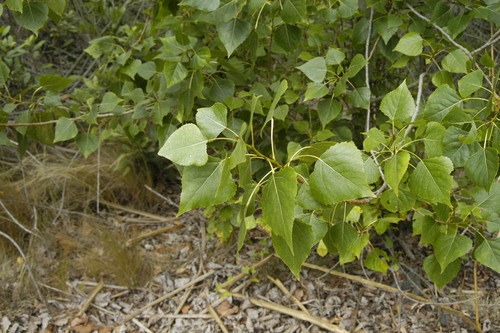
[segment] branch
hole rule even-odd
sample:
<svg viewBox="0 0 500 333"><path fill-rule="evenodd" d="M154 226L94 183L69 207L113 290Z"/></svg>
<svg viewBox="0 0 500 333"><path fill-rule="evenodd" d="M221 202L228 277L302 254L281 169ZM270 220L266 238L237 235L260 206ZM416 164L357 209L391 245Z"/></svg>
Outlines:
<svg viewBox="0 0 500 333"><path fill-rule="evenodd" d="M370 16L368 26L368 30L366 42L365 47L365 58L366 62L365 69L365 82L366 86L370 91L369 74L369 60L368 62L369 57L370 39L372 27L373 17L374 11L374 7L372 7L370 12ZM371 111L370 104L367 111L367 116L366 121L365 130L367 133L370 129L370 123ZM370 93L370 98L371 96L371 91Z"/></svg>
<svg viewBox="0 0 500 333"><path fill-rule="evenodd" d="M416 104L415 112L414 113L411 120L411 123L407 128L405 132L404 137L408 137L407 136L413 127L413 123L414 123L419 113L420 107L420 103L422 94L423 86L423 80L426 74L425 72L420 74L418 84L418 88Z"/></svg>
<svg viewBox="0 0 500 333"><path fill-rule="evenodd" d="M471 54L473 55L481 51L489 46L498 42L499 40L500 42L500 30L498 30L486 43L477 49L472 51Z"/></svg>

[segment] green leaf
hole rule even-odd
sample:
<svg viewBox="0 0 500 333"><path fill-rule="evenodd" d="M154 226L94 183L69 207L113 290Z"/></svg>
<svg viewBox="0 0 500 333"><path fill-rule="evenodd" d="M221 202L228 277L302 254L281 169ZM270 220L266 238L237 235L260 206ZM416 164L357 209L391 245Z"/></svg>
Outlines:
<svg viewBox="0 0 500 333"><path fill-rule="evenodd" d="M397 212L402 212L402 213L410 211L414 207L415 203L415 196L410 192L404 189L400 189L397 196L392 188L391 190L384 191L381 196L380 199L383 207L389 211L394 213Z"/></svg>
<svg viewBox="0 0 500 333"><path fill-rule="evenodd" d="M460 14L452 18L447 22L447 26L450 31L450 36L454 39L466 29L469 23L472 18L471 15L465 14Z"/></svg>
<svg viewBox="0 0 500 333"><path fill-rule="evenodd" d="M409 185L411 191L416 195L424 199L435 201L450 205L450 196L453 178L450 174L453 169L453 164L449 158L441 156L422 160L418 163L416 168L410 176Z"/></svg>
<svg viewBox="0 0 500 333"><path fill-rule="evenodd" d="M247 151L245 143L241 137L240 137L237 142L233 151L230 156L230 165L231 169L242 163L246 162L246 155Z"/></svg>
<svg viewBox="0 0 500 333"><path fill-rule="evenodd" d="M24 0L5 0L5 5L12 11L18 12L22 12L23 10L23 4Z"/></svg>
<svg viewBox="0 0 500 333"><path fill-rule="evenodd" d="M101 113L105 113L112 112L118 105L122 100L122 99L118 97L115 93L111 92L107 92L103 97L102 102L99 108L99 112Z"/></svg>
<svg viewBox="0 0 500 333"><path fill-rule="evenodd" d="M367 63L367 62L362 54L356 54L352 59L348 68L345 74L346 78L351 78L355 76Z"/></svg>
<svg viewBox="0 0 500 333"><path fill-rule="evenodd" d="M312 226L298 220L293 223L293 251L291 251L284 238L277 234L273 233L272 238L272 242L277 254L290 269L297 279L300 280L300 272L302 265L309 255L314 244L314 234Z"/></svg>
<svg viewBox="0 0 500 333"><path fill-rule="evenodd" d="M340 5L338 11L339 16L342 18L349 18L353 16L357 13L358 9L358 0L340 0Z"/></svg>
<svg viewBox="0 0 500 333"><path fill-rule="evenodd" d="M229 57L237 47L243 43L249 35L252 30L252 26L247 22L242 21L238 19L233 19L231 21L219 24L217 27L217 31L220 39L224 46L227 52Z"/></svg>
<svg viewBox="0 0 500 333"><path fill-rule="evenodd" d="M442 271L440 266L434 254L430 256L425 258L424 262L423 267L425 271L430 278L436 285L440 289L445 285L453 280L457 275L461 267L461 263L458 259L452 262Z"/></svg>
<svg viewBox="0 0 500 333"><path fill-rule="evenodd" d="M185 124L170 135L158 153L159 155L169 159L174 163L185 166L194 165L201 166L208 162L207 145L207 139L196 125L192 124Z"/></svg>
<svg viewBox="0 0 500 333"><path fill-rule="evenodd" d="M432 157L443 156L443 143L442 143L446 130L447 129L437 122L429 122L426 126L425 134L424 138L425 152L427 153L427 157L431 158Z"/></svg>
<svg viewBox="0 0 500 333"><path fill-rule="evenodd" d="M378 146L381 144L386 144L386 139L384 133L377 128L376 127L372 127L366 135L367 135L366 139L363 142L363 147L366 152L369 152L373 150Z"/></svg>
<svg viewBox="0 0 500 333"><path fill-rule="evenodd" d="M209 91L208 97L217 102L221 102L222 103L225 99L233 96L234 95L234 91L235 85L233 81L225 79L216 79L211 87Z"/></svg>
<svg viewBox="0 0 500 333"><path fill-rule="evenodd" d="M193 7L203 11L212 11L216 10L219 6L220 4L220 0L182 0L178 5L183 6L181 5Z"/></svg>
<svg viewBox="0 0 500 333"><path fill-rule="evenodd" d="M76 142L77 146L84 156L86 158L98 148L99 144L99 139L95 136L89 133L81 133L83 134L79 134L76 138Z"/></svg>
<svg viewBox="0 0 500 333"><path fill-rule="evenodd" d="M352 93L348 95L348 102L354 106L355 107L357 107L365 109L369 109L370 105L371 92L369 88L365 87L359 87L353 89Z"/></svg>
<svg viewBox="0 0 500 333"><path fill-rule="evenodd" d="M187 69L179 62L166 62L164 65L164 74L167 80L167 88L168 88L182 81L187 77L188 73Z"/></svg>
<svg viewBox="0 0 500 333"><path fill-rule="evenodd" d="M318 108L317 110L319 118L323 128L339 115L342 108L342 105L336 100L332 98L321 100L318 104Z"/></svg>
<svg viewBox="0 0 500 333"><path fill-rule="evenodd" d="M57 75L43 75L39 77L39 81L40 85L46 89L58 90L62 90L68 87L74 81L73 79L65 78L62 77Z"/></svg>
<svg viewBox="0 0 500 333"><path fill-rule="evenodd" d="M70 119L65 117L60 117L56 123L54 143L57 142L69 140L77 136L78 132L78 130L73 120Z"/></svg>
<svg viewBox="0 0 500 333"><path fill-rule="evenodd" d="M435 252L435 256L441 268L441 272L443 273L449 264L469 252L472 247L472 241L468 237L461 235L454 234L456 235L441 235L436 241L434 245Z"/></svg>
<svg viewBox="0 0 500 333"><path fill-rule="evenodd" d="M381 176L380 171L373 158L372 157L362 153L362 157L364 161L364 168L366 177L369 184L373 184L379 180Z"/></svg>
<svg viewBox="0 0 500 333"><path fill-rule="evenodd" d="M303 184L302 184L298 192L297 199L297 204L301 207L305 209L312 210L321 210L326 208L326 206L325 206L316 200L312 194L311 191L309 184L305 183Z"/></svg>
<svg viewBox="0 0 500 333"><path fill-rule="evenodd" d="M14 11L13 15L16 22L24 28L29 30L38 35L38 30L43 26L48 19L48 14L49 10L47 6L44 2L38 1L30 2L32 1L24 1L22 12Z"/></svg>
<svg viewBox="0 0 500 333"><path fill-rule="evenodd" d="M311 80L318 83L323 81L325 78L327 70L326 65L325 58L321 57L316 57L302 65L297 67L300 70Z"/></svg>
<svg viewBox="0 0 500 333"><path fill-rule="evenodd" d="M380 19L374 22L374 27L377 32L382 38L387 45L393 35L398 31L400 26L403 24L403 20L399 16L395 15L388 15L387 17L383 17Z"/></svg>
<svg viewBox="0 0 500 333"><path fill-rule="evenodd" d="M451 52L443 58L442 63L443 68L449 72L454 73L467 73L467 63L469 59L465 53L462 50L458 49Z"/></svg>
<svg viewBox="0 0 500 333"><path fill-rule="evenodd" d="M394 50L404 54L408 56L417 56L421 54L423 50L423 39L418 33L414 32L408 32L400 39Z"/></svg>
<svg viewBox="0 0 500 333"><path fill-rule="evenodd" d="M321 220L314 215L316 214L310 213L308 214L301 214L297 216L298 219L303 222L311 226L313 230L314 238L314 239L313 243L316 244L321 241L327 232L328 230L328 225L325 221Z"/></svg>
<svg viewBox="0 0 500 333"><path fill-rule="evenodd" d="M453 89L447 85L441 85L429 96L424 112L424 118L431 121L441 122L446 115L455 107L462 107L462 101L454 89Z"/></svg>
<svg viewBox="0 0 500 333"><path fill-rule="evenodd" d="M495 183L488 192L482 188L476 188L472 191L472 195L479 207L490 210L496 213L500 213L500 205L498 204L500 201L500 183Z"/></svg>
<svg viewBox="0 0 500 333"><path fill-rule="evenodd" d="M387 273L388 265L386 261L381 258L382 256L385 260L388 256L385 251L384 251L380 249L374 248L367 256L364 262L366 268L386 274Z"/></svg>
<svg viewBox="0 0 500 333"><path fill-rule="evenodd" d="M189 210L196 208L212 206L217 205L230 199L235 195L236 187L230 173L223 173L224 166L227 160L221 161L211 161L202 166L189 166L184 169L182 175L182 189L178 216Z"/></svg>
<svg viewBox="0 0 500 333"><path fill-rule="evenodd" d="M410 159L410 154L405 151L400 151L387 160L384 166L385 179L388 185L390 185L397 197L398 193L399 184L407 170Z"/></svg>
<svg viewBox="0 0 500 333"><path fill-rule="evenodd" d="M217 137L222 131L226 129L227 125L227 109L222 103L216 103L212 106L207 108L199 108L196 117L196 121L199 128L203 136L204 136L208 139L212 139Z"/></svg>
<svg viewBox="0 0 500 333"><path fill-rule="evenodd" d="M465 163L465 171L467 176L474 184L482 187L488 190L491 186L497 174L499 166L499 161L498 154L496 150L497 149L489 148L484 149L480 147L477 152L470 156Z"/></svg>
<svg viewBox="0 0 500 333"><path fill-rule="evenodd" d="M307 101L313 99L321 98L328 94L330 90L325 86L327 85L320 83L312 82L308 84L306 92L305 91L304 101Z"/></svg>
<svg viewBox="0 0 500 333"><path fill-rule="evenodd" d="M156 68L156 64L152 61L148 61L150 62L142 63L137 69L137 74L144 79L147 80L154 76L157 73Z"/></svg>
<svg viewBox="0 0 500 333"><path fill-rule="evenodd" d="M294 204L297 191L297 185L296 174L293 168L286 167L281 170L271 175L263 189L262 199L261 204L263 217L266 223L270 226L273 233L283 238L288 246L293 251L292 233L294 222Z"/></svg>
<svg viewBox="0 0 500 333"><path fill-rule="evenodd" d="M45 2L51 11L58 15L58 16L62 17L62 15L63 15L67 5L67 0L45 0Z"/></svg>
<svg viewBox="0 0 500 333"><path fill-rule="evenodd" d="M437 240L442 234L440 226L433 217L429 216L423 216L421 219L422 228L421 235L420 243L426 244L430 244L435 245Z"/></svg>
<svg viewBox="0 0 500 333"><path fill-rule="evenodd" d="M293 53L297 48L299 44L302 37L302 31L299 27L287 24L284 24L279 26L276 30L275 34L275 38L276 44L289 53Z"/></svg>
<svg viewBox="0 0 500 333"><path fill-rule="evenodd" d="M399 87L392 91L387 94L382 100L380 106L380 110L387 116L392 120L409 120L415 111L415 103L410 92L407 87L405 79Z"/></svg>
<svg viewBox="0 0 500 333"><path fill-rule="evenodd" d="M325 58L327 64L330 65L337 65L343 62L345 58L345 53L339 49L337 48L329 48Z"/></svg>
<svg viewBox="0 0 500 333"><path fill-rule="evenodd" d="M484 265L492 269L498 273L500 273L500 238L487 238L478 246L474 252L474 258Z"/></svg>
<svg viewBox="0 0 500 333"><path fill-rule="evenodd" d="M315 163L315 167L310 179L310 185L313 196L320 202L326 204L331 204L342 201L365 197L372 197L373 193L369 189L364 170L364 164L360 152L352 142L344 142L333 146L320 156L320 160Z"/></svg>
<svg viewBox="0 0 500 333"><path fill-rule="evenodd" d="M464 98L469 96L473 93L482 88L483 82L483 73L480 69L470 73L461 78L458 82L459 91L460 95Z"/></svg>
<svg viewBox="0 0 500 333"><path fill-rule="evenodd" d="M6 83L10 73L10 70L8 66L0 59L0 86L2 86Z"/></svg>
<svg viewBox="0 0 500 333"><path fill-rule="evenodd" d="M450 88L454 88L454 84L453 77L448 71L440 71L433 75L431 81L436 87L438 87L445 84L450 86Z"/></svg>
<svg viewBox="0 0 500 333"><path fill-rule="evenodd" d="M479 150L480 146L477 142L470 144L463 143L463 139L467 137L468 132L454 126L450 126L445 133L443 140L444 155L450 158L453 163L454 167L460 167L464 166L467 160L475 153Z"/></svg>
<svg viewBox="0 0 500 333"><path fill-rule="evenodd" d="M325 236L323 240L328 249L330 253L338 252L340 264L348 263L355 259L355 252L353 248L357 241L358 237L356 230L353 226L346 222L341 222L334 225L328 231Z"/></svg>
<svg viewBox="0 0 500 333"><path fill-rule="evenodd" d="M304 20L304 15L307 15L307 8L305 0L285 0L280 15L284 22L289 23L295 23L300 22Z"/></svg>

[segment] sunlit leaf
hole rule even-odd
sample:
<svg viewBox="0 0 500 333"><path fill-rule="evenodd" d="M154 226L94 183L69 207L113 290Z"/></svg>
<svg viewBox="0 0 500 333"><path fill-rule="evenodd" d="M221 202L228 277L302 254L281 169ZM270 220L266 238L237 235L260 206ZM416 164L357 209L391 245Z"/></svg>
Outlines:
<svg viewBox="0 0 500 333"><path fill-rule="evenodd" d="M482 264L492 269L498 273L500 273L500 238L487 238L478 246L474 252L474 256L476 260L478 260Z"/></svg>
<svg viewBox="0 0 500 333"><path fill-rule="evenodd" d="M196 125L192 124L185 124L170 135L158 153L159 155L169 159L173 162L185 166L194 165L201 166L208 162L207 145L207 139Z"/></svg>
<svg viewBox="0 0 500 333"><path fill-rule="evenodd" d="M397 197L398 193L399 184L407 170L409 164L410 158L410 154L405 151L400 151L387 160L384 166L385 179L388 185L390 185Z"/></svg>
<svg viewBox="0 0 500 333"><path fill-rule="evenodd" d="M300 70L311 80L314 82L321 82L325 79L327 69L326 68L326 63L325 58L321 57L317 57L310 60L303 65L296 67Z"/></svg>
<svg viewBox="0 0 500 333"><path fill-rule="evenodd" d="M408 32L400 39L394 50L402 53L408 56L417 56L421 54L423 50L423 39L418 33L414 32Z"/></svg>
<svg viewBox="0 0 500 333"><path fill-rule="evenodd" d="M197 110L196 119L197 124L201 132L206 138L211 139L217 137L227 126L227 109L223 104L219 103L215 103L213 106L205 108L200 108Z"/></svg>
<svg viewBox="0 0 500 333"><path fill-rule="evenodd" d="M496 150L492 148L488 148L484 149L480 147L477 152L468 158L465 164L465 170L466 174L473 183L484 188L488 191L492 184L498 171L499 165L499 161L498 154Z"/></svg>
<svg viewBox="0 0 500 333"><path fill-rule="evenodd" d="M55 129L55 135L54 142L57 142L69 140L77 136L78 132L78 130L73 120L70 119L65 117L60 117L57 121Z"/></svg>
<svg viewBox="0 0 500 333"><path fill-rule="evenodd" d="M415 103L411 94L406 85L406 81L404 81L399 87L392 91L387 94L382 100L380 106L380 110L387 116L392 120L409 120L415 111Z"/></svg>

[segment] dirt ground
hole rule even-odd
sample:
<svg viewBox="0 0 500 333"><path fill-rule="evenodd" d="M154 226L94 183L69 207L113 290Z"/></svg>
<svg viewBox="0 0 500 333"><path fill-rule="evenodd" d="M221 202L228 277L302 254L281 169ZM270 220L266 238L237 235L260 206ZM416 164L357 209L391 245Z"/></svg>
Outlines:
<svg viewBox="0 0 500 333"><path fill-rule="evenodd" d="M38 280L38 285L49 306L37 300L36 295L4 306L0 316L0 330L4 332L277 332L475 332L475 302L478 302L479 320L483 332L500 332L499 299L500 276L489 269L479 266L478 273L479 294L475 299L472 266L464 266L458 279L438 292L428 281L421 270L418 240L410 235L404 235L399 238L412 248L414 259L408 259L401 250L400 270L386 275L363 270L355 263L339 267L334 256L321 257L314 252L303 268L299 282L281 261L273 255L269 237L261 231L252 232L238 256L232 242L221 243L217 238L207 235L205 218L198 212L186 214L179 218L175 217L175 202L177 195L173 193L157 212L151 213L110 203L100 214L110 225L125 224L138 230L133 238L124 241L148 258L149 265L139 260L128 278L143 274L153 278L141 287L128 287L111 282L118 281L111 262L98 278L87 276L70 276L58 288L53 278ZM76 246L72 241L59 236L58 242L67 247ZM4 295L9 290L16 292L15 284L3 286ZM416 300L405 291L427 299ZM45 248L44 256L57 256ZM110 256L109 249L105 249L99 255Z"/></svg>

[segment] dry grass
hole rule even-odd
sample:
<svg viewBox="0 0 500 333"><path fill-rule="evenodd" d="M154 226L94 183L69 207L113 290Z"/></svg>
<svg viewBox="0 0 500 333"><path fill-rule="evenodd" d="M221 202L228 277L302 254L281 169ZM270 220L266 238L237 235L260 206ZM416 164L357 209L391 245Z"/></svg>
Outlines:
<svg viewBox="0 0 500 333"><path fill-rule="evenodd" d="M49 148L37 155L28 154L19 162L15 162L17 151L3 146L0 151L0 200L6 208L0 207L0 231L10 236L20 246L27 258L27 263L21 261L17 249L6 239L0 236L0 309L14 308L23 300L34 300L27 295L33 294L34 288L26 273L26 264L31 266L36 279L64 291L70 278L97 279L104 278L106 282L132 287L143 286L152 273L152 260L144 255L140 248L125 245L128 238L134 236L116 219L112 219L107 207L97 204L97 190L99 186L99 200L151 211L158 202L157 198L142 186L151 182L146 168L134 168L132 163L128 165L132 170L125 174L117 169L117 165L123 165L123 156L118 153L115 147L103 147L98 162L95 155L85 159L79 154L69 149ZM36 237L23 230L20 226L40 236Z"/></svg>

